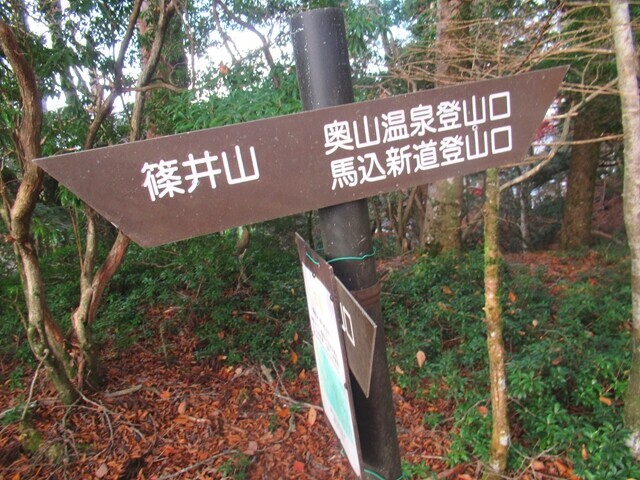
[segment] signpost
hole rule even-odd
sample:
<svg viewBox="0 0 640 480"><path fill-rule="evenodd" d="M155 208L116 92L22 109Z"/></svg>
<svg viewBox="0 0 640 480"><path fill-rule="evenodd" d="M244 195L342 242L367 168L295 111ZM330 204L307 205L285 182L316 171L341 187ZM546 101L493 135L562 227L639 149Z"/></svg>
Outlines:
<svg viewBox="0 0 640 480"><path fill-rule="evenodd" d="M296 15L292 20L292 34L304 113L159 138L35 160L34 161L142 247L149 247L319 208L321 228L327 261L323 260L298 237L298 246L304 275L323 403L327 416L357 476L395 480L401 476L399 453L385 350L379 286L375 272L366 197L509 164L523 159L567 69L563 67L354 104L342 14L339 9L321 9Z"/></svg>
<svg viewBox="0 0 640 480"><path fill-rule="evenodd" d="M371 478L395 480L402 476L401 463L387 359L380 299L380 289L376 273L367 199L351 199L351 201L319 209L318 213L324 253L335 269L335 274L353 294L375 323L376 329L373 339L372 365L366 391L358 386L363 384L349 378L353 395L354 407L361 447L364 478ZM291 26L299 89L304 110L315 110L353 102L353 91L344 20L340 9L319 9L298 14L292 18ZM325 147L334 148L334 126L325 127ZM343 176L335 170L332 161L332 176L336 185ZM350 363L351 371L358 370ZM353 138L348 134L344 140ZM362 348L355 345L356 352Z"/></svg>

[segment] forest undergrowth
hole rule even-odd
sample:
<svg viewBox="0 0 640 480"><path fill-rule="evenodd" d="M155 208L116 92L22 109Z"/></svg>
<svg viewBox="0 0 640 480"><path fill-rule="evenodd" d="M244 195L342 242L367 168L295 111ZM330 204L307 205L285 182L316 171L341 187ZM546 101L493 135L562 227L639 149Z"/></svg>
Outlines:
<svg viewBox="0 0 640 480"><path fill-rule="evenodd" d="M248 250L241 256L233 256L235 235L227 233L148 250L133 247L113 282L95 328L107 380L100 392L89 392L74 406L65 408L31 356L20 319L24 311L17 277L7 265L0 275L0 479L50 478L161 479L215 478L252 479L302 478L315 479L350 478L350 468L322 412L301 273L292 238L281 230L291 226L276 222L255 229ZM508 478L529 480L558 478L611 479L640 478L640 467L628 454L622 422L622 402L630 360L630 295L627 252L619 247L603 246L569 255L551 251L507 255L503 264L503 304L512 440ZM488 456L491 420L485 329L483 319L483 252L474 250L461 256L412 253L399 257L384 254L388 249L376 239L391 379L405 476L418 479L479 479ZM58 318L68 317L74 301L76 271L73 246L54 248L43 257L53 314Z"/></svg>

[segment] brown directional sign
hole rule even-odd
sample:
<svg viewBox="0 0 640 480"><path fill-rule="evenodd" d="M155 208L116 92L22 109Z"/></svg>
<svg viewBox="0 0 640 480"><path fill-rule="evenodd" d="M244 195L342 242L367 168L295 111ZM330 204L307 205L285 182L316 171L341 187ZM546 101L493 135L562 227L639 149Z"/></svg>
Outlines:
<svg viewBox="0 0 640 480"><path fill-rule="evenodd" d="M515 162L524 157L534 135L555 95L566 68L560 67L515 76L460 85L217 128L158 138L35 160L39 165L140 245L148 247L341 203Z"/></svg>

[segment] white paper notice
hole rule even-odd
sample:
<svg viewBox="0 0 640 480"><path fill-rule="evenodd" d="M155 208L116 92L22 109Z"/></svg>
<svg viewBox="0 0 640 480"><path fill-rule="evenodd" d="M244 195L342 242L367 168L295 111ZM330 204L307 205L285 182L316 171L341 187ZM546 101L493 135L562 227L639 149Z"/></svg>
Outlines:
<svg viewBox="0 0 640 480"><path fill-rule="evenodd" d="M350 397L347 387L345 356L342 343L334 304L329 291L307 266L303 265L303 272L308 306L313 337L313 341L323 406L327 417L342 445L349 461L356 474L360 477L361 471L354 428L355 422L351 414Z"/></svg>

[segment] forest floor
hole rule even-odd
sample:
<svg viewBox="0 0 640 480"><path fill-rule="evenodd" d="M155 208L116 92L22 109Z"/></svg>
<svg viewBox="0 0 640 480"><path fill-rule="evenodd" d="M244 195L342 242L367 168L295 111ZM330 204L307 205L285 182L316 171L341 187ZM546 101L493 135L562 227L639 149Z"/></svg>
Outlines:
<svg viewBox="0 0 640 480"><path fill-rule="evenodd" d="M0 414L20 418L24 409L8 410L29 401L28 428L20 428L20 421L0 422L0 479L223 479L340 479L355 478L323 413L316 373L304 370L290 371L275 365L227 365L222 357L211 361L195 359L198 343L193 326L186 323L182 329L148 338L123 350L106 345L104 355L108 381L101 393L91 394L69 409L59 403L43 372L23 371L23 381L11 385L7 381L0 389ZM479 462L461 465L448 465L447 458L450 434L445 425L432 430L423 423L424 414L432 412L449 419L456 406L450 399L427 402L410 392L392 385L401 455L406 465L422 465L423 476L414 471L414 478L427 478L467 480L480 477L482 466ZM555 276L567 277L596 265L597 257L559 260L554 254L535 253L509 256L508 261L528 265L533 269L547 265L551 287ZM567 461L556 457L530 458L514 478L525 480L575 478ZM6 361L0 363L0 378L10 378L15 365ZM382 274L401 265L400 259L381 263ZM35 453L26 452L23 445L27 436ZM173 315L171 308L162 315Z"/></svg>

